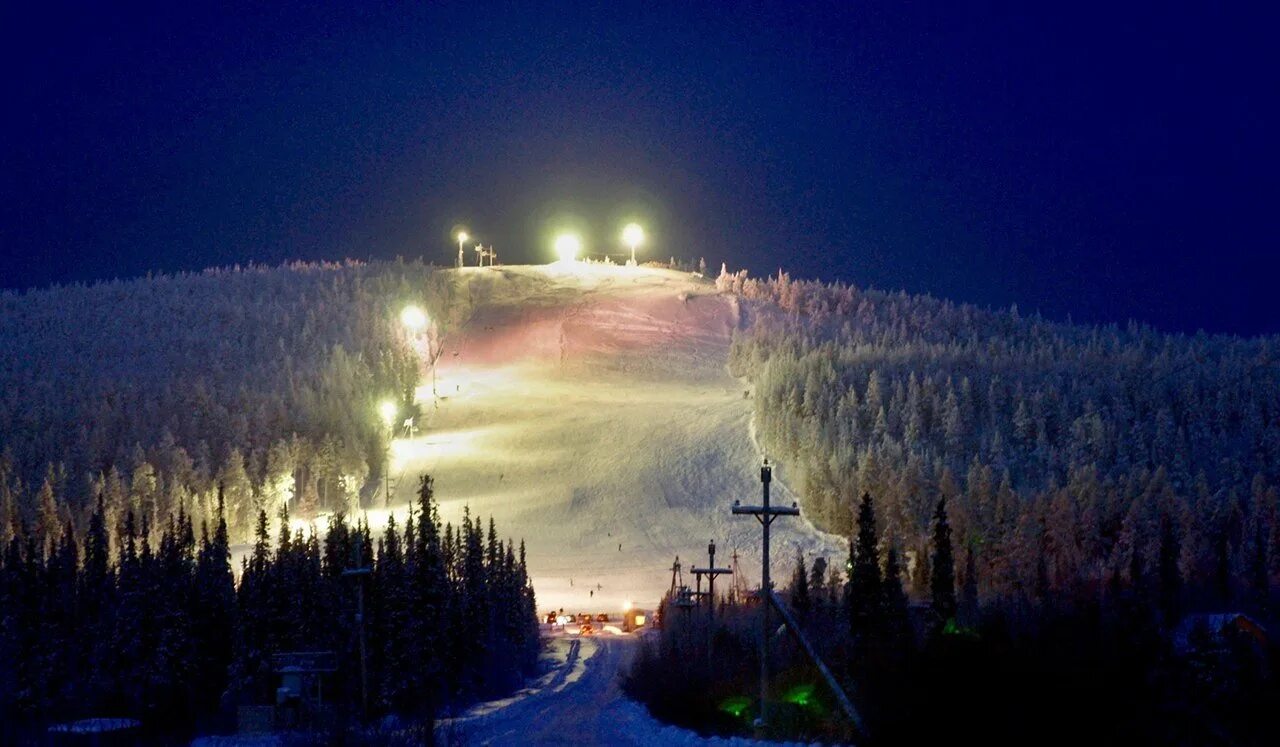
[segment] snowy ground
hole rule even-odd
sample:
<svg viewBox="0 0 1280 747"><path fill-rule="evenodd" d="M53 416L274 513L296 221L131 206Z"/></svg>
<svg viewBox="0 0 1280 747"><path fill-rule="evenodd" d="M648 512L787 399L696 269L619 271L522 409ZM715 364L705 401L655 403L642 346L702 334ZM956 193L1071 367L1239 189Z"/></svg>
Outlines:
<svg viewBox="0 0 1280 747"><path fill-rule="evenodd" d="M556 638L552 645L564 654L554 668L537 683L496 708L491 704L483 704L449 723L441 724L443 732L459 735L465 745L614 745L618 747L661 747L685 745L758 745L762 743L740 738L704 738L691 731L663 724L650 717L644 707L629 699L620 690L619 677L639 644L638 636L600 635L582 638Z"/></svg>
<svg viewBox="0 0 1280 747"><path fill-rule="evenodd" d="M410 501L422 472L433 474L444 518L458 523L468 504L473 515L494 516L502 534L524 539L540 610L620 612L626 602L652 610L670 583L670 566L678 554L686 568L705 564L708 539L718 541L717 565L728 565L736 547L748 585L759 584L759 526L753 519L729 514L733 499L759 503L759 455L750 436L751 403L743 397L744 385L725 370L731 333L745 314L736 298L717 294L712 283L681 272L602 265L462 269L455 277L473 312L468 323L444 342L434 398L429 376L418 394L428 413L423 436L393 444L394 505ZM806 520L784 519L774 524L774 574L787 578L799 549L837 561L845 552L843 540L817 532ZM793 498L775 478L773 501L790 503Z"/></svg>

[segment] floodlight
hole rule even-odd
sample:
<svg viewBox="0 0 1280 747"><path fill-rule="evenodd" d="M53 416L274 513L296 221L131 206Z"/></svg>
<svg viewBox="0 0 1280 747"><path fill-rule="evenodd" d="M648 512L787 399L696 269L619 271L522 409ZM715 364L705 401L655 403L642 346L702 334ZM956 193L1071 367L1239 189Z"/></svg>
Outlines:
<svg viewBox="0 0 1280 747"><path fill-rule="evenodd" d="M408 305L402 311L400 317L402 323L407 329L416 332L427 326L428 318L426 314L422 309L415 305Z"/></svg>
<svg viewBox="0 0 1280 747"><path fill-rule="evenodd" d="M383 400L379 406L379 412L383 420L388 428L392 427L396 419L398 408L394 401L388 400Z"/></svg>
<svg viewBox="0 0 1280 747"><path fill-rule="evenodd" d="M581 239L575 234L563 234L556 238L554 246L556 254L560 262L569 263L574 262L581 249Z"/></svg>

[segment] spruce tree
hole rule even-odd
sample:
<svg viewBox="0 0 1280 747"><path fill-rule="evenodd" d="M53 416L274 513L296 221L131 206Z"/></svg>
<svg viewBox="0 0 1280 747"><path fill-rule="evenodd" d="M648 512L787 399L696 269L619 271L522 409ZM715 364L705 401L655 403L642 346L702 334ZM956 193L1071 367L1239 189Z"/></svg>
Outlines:
<svg viewBox="0 0 1280 747"><path fill-rule="evenodd" d="M804 617L808 615L812 607L808 573L806 569L803 552L797 551L797 561L790 586L791 603L799 616Z"/></svg>
<svg viewBox="0 0 1280 747"><path fill-rule="evenodd" d="M931 568L930 586L933 610L938 619L944 623L955 617L956 609L954 556L951 538L951 532L946 509L946 500L945 496L938 502L933 519L933 554Z"/></svg>
<svg viewBox="0 0 1280 747"><path fill-rule="evenodd" d="M873 501L869 493L864 493L860 504L857 518L856 535L851 547L850 572L848 587L848 598L850 630L855 639L872 631L878 620L882 596L880 566L877 553L877 536Z"/></svg>
<svg viewBox="0 0 1280 747"><path fill-rule="evenodd" d="M1178 564L1181 549L1177 534L1171 518L1166 516L1161 521L1159 552L1158 559L1158 603L1165 625L1173 625L1177 622L1181 608L1182 580Z"/></svg>

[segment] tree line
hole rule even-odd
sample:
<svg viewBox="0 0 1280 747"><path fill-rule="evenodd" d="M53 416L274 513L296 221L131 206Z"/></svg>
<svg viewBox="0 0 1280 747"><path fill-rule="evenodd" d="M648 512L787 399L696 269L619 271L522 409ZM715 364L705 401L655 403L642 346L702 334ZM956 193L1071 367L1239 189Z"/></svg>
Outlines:
<svg viewBox="0 0 1280 747"><path fill-rule="evenodd" d="M985 310L920 296L793 280L784 273L762 281L722 270L717 286L751 302L751 323L732 343L730 370L752 383L756 429L763 446L794 476L809 516L829 531L849 533L863 493L875 494L890 544L901 549L908 593L917 600L928 594L930 522L943 498L955 533L959 583L974 590L974 603L1034 605L1047 599L1094 599L1116 584L1141 585L1146 578L1178 576L1178 608L1239 608L1261 613L1274 595L1280 572L1280 366L1273 338L1165 334L1141 325L1095 327L1050 321L1011 310Z"/></svg>
<svg viewBox="0 0 1280 747"><path fill-rule="evenodd" d="M454 288L447 276L420 262L350 262L239 267L0 294L0 466L0 543L7 544L16 521L24 521L44 541L57 537L68 520L82 533L99 496L112 527L129 511L156 531L180 505L199 520L211 520L220 488L230 535L235 542L251 537L260 511L274 519L282 502L291 501L296 513L355 509L383 469L387 433L375 411L379 399L396 398L408 408L420 375L420 354L397 320L403 305L413 302L427 309L442 331L452 323Z"/></svg>
<svg viewBox="0 0 1280 747"><path fill-rule="evenodd" d="M474 700L509 693L535 670L539 646L535 602L522 547L498 538L496 526L466 514L460 527L440 523L430 476L423 476L416 506L402 528L392 519L376 542L367 522L348 523L338 514L324 534L291 530L285 507L278 537L272 539L265 511L258 512L253 549L241 565L238 584L232 568L228 525L221 500L212 522L197 522L181 506L156 533L151 531L147 519L127 510L118 526L109 526L104 502L99 499L82 533L68 522L56 539L45 542L21 524L0 553L0 696L0 736L16 739L52 722L94 716L139 717L152 734L182 734L229 729L237 704L273 704L277 680L270 657L279 652L334 650L340 671L326 683L326 699L350 716L361 712L356 584L365 584L369 716L391 713L430 721L438 714ZM371 569L362 582L342 572L359 566Z"/></svg>

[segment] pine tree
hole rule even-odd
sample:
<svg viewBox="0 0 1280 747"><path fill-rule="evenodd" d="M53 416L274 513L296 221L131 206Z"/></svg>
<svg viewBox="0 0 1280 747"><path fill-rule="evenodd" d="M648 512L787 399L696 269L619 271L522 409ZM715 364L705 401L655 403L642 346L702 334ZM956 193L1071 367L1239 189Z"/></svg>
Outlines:
<svg viewBox="0 0 1280 747"><path fill-rule="evenodd" d="M814 560L810 569L809 580L809 590L817 608L831 604L830 591L827 584L828 563L825 557L819 557Z"/></svg>
<svg viewBox="0 0 1280 747"><path fill-rule="evenodd" d="M194 629L193 634L196 660L195 697L199 703L216 703L227 687L227 671L232 659L236 609L234 580L230 564L229 532L226 517L226 508L220 487L216 508L216 525L211 537L203 531L195 569Z"/></svg>
<svg viewBox="0 0 1280 747"><path fill-rule="evenodd" d="M803 552L797 551L797 561L789 589L791 604L801 618L806 617L810 612L812 605L809 582L809 577L805 564Z"/></svg>
<svg viewBox="0 0 1280 747"><path fill-rule="evenodd" d="M414 582L415 608L422 633L416 639L418 643L415 653L424 686L420 703L420 712L431 720L442 706L447 689L440 683L458 670L448 662L456 662L457 650L452 636L456 629L450 622L454 607L444 553L441 546L439 517L434 500L434 480L429 474L423 474L420 479L418 494L417 559Z"/></svg>
<svg viewBox="0 0 1280 747"><path fill-rule="evenodd" d="M1177 532L1170 517L1164 517L1161 523L1158 562L1158 580L1159 608L1166 625L1175 625L1178 619L1181 607L1182 581L1178 561L1181 551Z"/></svg>
<svg viewBox="0 0 1280 747"><path fill-rule="evenodd" d="M945 496L940 500L934 513L933 544L930 584L933 611L939 620L945 622L954 618L956 611L954 557L951 539L951 530L947 515Z"/></svg>
<svg viewBox="0 0 1280 747"><path fill-rule="evenodd" d="M876 522L873 501L869 493L864 493L859 508L856 527L856 535L851 547L848 599L850 630L855 639L871 632L875 627L882 598L880 567L877 552Z"/></svg>
<svg viewBox="0 0 1280 747"><path fill-rule="evenodd" d="M903 587L902 574L897 547L891 544L887 554L884 572L882 603L882 637L892 655L900 660L911 643L911 634L908 598Z"/></svg>
<svg viewBox="0 0 1280 747"><path fill-rule="evenodd" d="M904 612L907 607L907 596L903 585L901 564L899 558L899 553L896 544L891 544L887 553L883 576L884 592L883 597L885 601L886 608L891 609L901 608Z"/></svg>
<svg viewBox="0 0 1280 747"><path fill-rule="evenodd" d="M46 475L36 496L37 512L37 518L35 528L36 538L42 550L52 545L56 545L61 527L61 518L56 495L58 479L54 468L51 463L47 468Z"/></svg>

